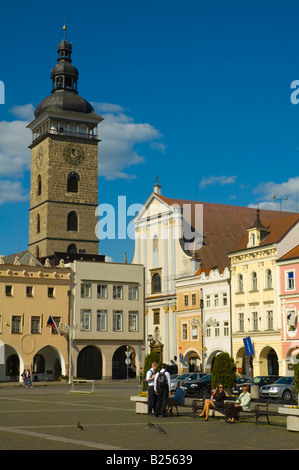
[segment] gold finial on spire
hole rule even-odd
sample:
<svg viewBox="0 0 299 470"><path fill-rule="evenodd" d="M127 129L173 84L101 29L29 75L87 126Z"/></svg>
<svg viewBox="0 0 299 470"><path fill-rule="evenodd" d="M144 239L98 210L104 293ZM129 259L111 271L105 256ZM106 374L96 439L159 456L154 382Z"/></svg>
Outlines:
<svg viewBox="0 0 299 470"><path fill-rule="evenodd" d="M64 25L63 24L64 36L64 40L66 37L66 21L67 20L63 19Z"/></svg>

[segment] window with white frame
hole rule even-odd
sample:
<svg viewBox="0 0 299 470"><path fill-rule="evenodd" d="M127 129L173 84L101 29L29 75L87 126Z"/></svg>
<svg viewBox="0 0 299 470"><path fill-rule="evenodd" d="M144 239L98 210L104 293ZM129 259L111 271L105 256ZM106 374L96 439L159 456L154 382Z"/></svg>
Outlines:
<svg viewBox="0 0 299 470"><path fill-rule="evenodd" d="M256 272L252 272L251 275L251 290L253 291L257 291L257 274Z"/></svg>
<svg viewBox="0 0 299 470"><path fill-rule="evenodd" d="M238 316L239 330L240 331L245 331L245 325L244 312L239 312Z"/></svg>
<svg viewBox="0 0 299 470"><path fill-rule="evenodd" d="M11 285L6 285L5 288L5 296L8 297L12 297L13 295L13 286Z"/></svg>
<svg viewBox="0 0 299 470"><path fill-rule="evenodd" d="M295 275L294 270L290 271L287 271L286 274L286 290L294 290L295 288Z"/></svg>
<svg viewBox="0 0 299 470"><path fill-rule="evenodd" d="M81 283L81 298L91 298L92 294L92 288L91 283Z"/></svg>
<svg viewBox="0 0 299 470"><path fill-rule="evenodd" d="M224 306L228 305L227 294L228 293L223 293L223 298L222 296L223 304Z"/></svg>
<svg viewBox="0 0 299 470"><path fill-rule="evenodd" d="M188 306L189 304L189 299L188 295L184 295L184 306Z"/></svg>
<svg viewBox="0 0 299 470"><path fill-rule="evenodd" d="M22 321L22 317L17 315L13 315L12 317L11 324L11 333L14 334L21 334L22 330L21 332Z"/></svg>
<svg viewBox="0 0 299 470"><path fill-rule="evenodd" d="M269 268L268 270L267 268L265 278L265 283L266 289L272 289L272 272Z"/></svg>
<svg viewBox="0 0 299 470"><path fill-rule="evenodd" d="M219 322L217 322L214 330L215 337L219 337L220 335L220 331Z"/></svg>
<svg viewBox="0 0 299 470"><path fill-rule="evenodd" d="M188 332L187 325L188 324L184 323L182 325L182 340L187 340L188 338Z"/></svg>
<svg viewBox="0 0 299 470"><path fill-rule="evenodd" d="M91 310L82 309L80 312L80 326L81 330L86 331L90 331L91 327Z"/></svg>
<svg viewBox="0 0 299 470"><path fill-rule="evenodd" d="M40 327L41 323L41 319L40 316L31 316L31 323L30 328L31 334L39 334L41 331Z"/></svg>
<svg viewBox="0 0 299 470"><path fill-rule="evenodd" d="M214 306L218 306L219 304L219 299L218 294L215 294L214 297Z"/></svg>
<svg viewBox="0 0 299 470"><path fill-rule="evenodd" d="M239 274L237 280L237 292L241 293L242 291L243 293L243 275L241 274Z"/></svg>
<svg viewBox="0 0 299 470"><path fill-rule="evenodd" d="M206 307L210 307L210 295L207 295L206 298Z"/></svg>
<svg viewBox="0 0 299 470"><path fill-rule="evenodd" d="M258 312L252 312L252 329L254 330L258 330L259 325L258 324Z"/></svg>
<svg viewBox="0 0 299 470"><path fill-rule="evenodd" d="M229 322L227 321L225 321L223 325L223 335L226 337L230 336L229 335Z"/></svg>
<svg viewBox="0 0 299 470"><path fill-rule="evenodd" d="M266 315L267 329L269 330L273 330L274 326L273 319L273 310L267 310Z"/></svg>
<svg viewBox="0 0 299 470"><path fill-rule="evenodd" d="M123 311L117 310L118 311L113 311L113 331L122 331L123 327Z"/></svg>
<svg viewBox="0 0 299 470"><path fill-rule="evenodd" d="M107 299L108 295L108 286L105 284L97 284L97 298L102 298Z"/></svg>
<svg viewBox="0 0 299 470"><path fill-rule="evenodd" d="M26 297L28 298L32 298L33 296L33 286L26 286Z"/></svg>
<svg viewBox="0 0 299 470"><path fill-rule="evenodd" d="M192 293L192 304L193 306L196 305L196 293Z"/></svg>
<svg viewBox="0 0 299 470"><path fill-rule="evenodd" d="M198 338L198 327L195 325L193 325L192 328L192 338L193 340L197 340Z"/></svg>
<svg viewBox="0 0 299 470"><path fill-rule="evenodd" d="M138 311L129 311L129 331L133 332L134 331L138 331Z"/></svg>
<svg viewBox="0 0 299 470"><path fill-rule="evenodd" d="M123 299L123 286L119 285L114 285L113 288L113 299Z"/></svg>
<svg viewBox="0 0 299 470"><path fill-rule="evenodd" d="M131 285L133 286L129 286L128 296L129 300L138 300L139 293L138 289L138 285Z"/></svg>
<svg viewBox="0 0 299 470"><path fill-rule="evenodd" d="M107 331L107 310L97 310L97 331Z"/></svg>

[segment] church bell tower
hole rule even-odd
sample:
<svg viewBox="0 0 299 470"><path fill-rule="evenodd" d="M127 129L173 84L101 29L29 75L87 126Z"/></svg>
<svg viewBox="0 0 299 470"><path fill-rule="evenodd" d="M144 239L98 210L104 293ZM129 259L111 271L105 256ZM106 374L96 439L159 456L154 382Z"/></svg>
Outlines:
<svg viewBox="0 0 299 470"><path fill-rule="evenodd" d="M58 45L58 55L57 64L51 69L52 91L35 109L35 119L27 126L32 130L31 159L31 180L29 238L29 250L38 258L48 257L58 252L98 254L99 249L95 229L97 221L95 211L98 204L98 143L97 126L103 120L86 100L79 96L77 89L78 71L72 64L72 44L67 41L64 33L64 38Z"/></svg>

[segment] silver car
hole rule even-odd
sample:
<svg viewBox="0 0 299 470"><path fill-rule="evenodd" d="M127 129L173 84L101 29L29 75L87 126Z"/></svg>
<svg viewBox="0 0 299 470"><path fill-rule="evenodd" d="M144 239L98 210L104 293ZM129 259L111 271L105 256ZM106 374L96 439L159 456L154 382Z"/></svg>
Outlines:
<svg viewBox="0 0 299 470"><path fill-rule="evenodd" d="M295 387L294 383L295 381L295 377L289 377L282 377L275 382L275 383L263 386L260 389L260 397L278 398L282 398L283 400L288 401L297 396L295 392Z"/></svg>

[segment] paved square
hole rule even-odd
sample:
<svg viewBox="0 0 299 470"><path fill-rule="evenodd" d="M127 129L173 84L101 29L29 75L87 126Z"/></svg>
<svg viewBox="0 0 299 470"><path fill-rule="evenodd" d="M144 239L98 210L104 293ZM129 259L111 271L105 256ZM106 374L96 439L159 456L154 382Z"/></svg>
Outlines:
<svg viewBox="0 0 299 470"><path fill-rule="evenodd" d="M198 418L192 418L191 413L186 412L172 418L158 418L135 414L135 403L130 400L130 396L138 394L137 382L127 381L103 382L96 383L94 394L70 392L71 388L69 384L37 386L31 389L15 386L0 386L0 450L105 450L114 455L122 451L142 450L153 451L170 450L175 451L204 450L299 450L299 434L286 431L286 417L273 418L273 424L269 426L261 417L261 424L255 426L255 420L251 418L237 422L233 425L227 424L222 419L212 418L207 422ZM83 425L83 431L77 427L78 420ZM159 432L157 425L164 429L166 434ZM78 391L84 389L77 386ZM151 422L155 427L148 426Z"/></svg>

